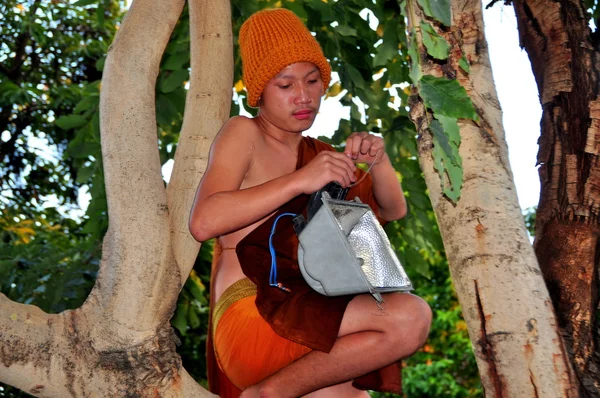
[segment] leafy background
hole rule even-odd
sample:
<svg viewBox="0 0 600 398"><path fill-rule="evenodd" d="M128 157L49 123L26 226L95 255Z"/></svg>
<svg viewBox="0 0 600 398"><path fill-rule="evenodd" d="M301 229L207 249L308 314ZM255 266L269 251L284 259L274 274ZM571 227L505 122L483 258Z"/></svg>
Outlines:
<svg viewBox="0 0 600 398"><path fill-rule="evenodd" d="M0 170L0 291L12 300L35 305L52 314L81 305L94 283L108 220L99 138L99 100L103 64L108 46L120 25L127 5L118 0L80 0L72 4L58 0L4 1L0 4L0 155L3 164ZM241 23L260 8L285 7L296 13L316 36L336 73L327 93L350 110L348 119L342 119L333 136L324 140L339 146L352 131L368 131L381 134L406 195L410 212L405 219L389 224L385 229L419 293L435 311L432 332L426 345L403 364L404 389L406 397L477 397L483 395L467 331L450 278L442 242L418 163L415 130L407 115L410 57L406 29L398 1L342 0L266 0L253 2L232 0L232 12L235 44ZM157 133L162 164L173 159L182 123L190 64L188 12L185 8L165 52L156 86ZM199 382L206 384L205 350L212 242L203 245L192 272L181 293L172 323L184 343L178 348L186 368ZM241 76L241 61L236 47L232 115L238 114L242 108L249 112ZM14 397L27 395L0 383L0 396ZM88 192L92 198L86 210L81 212L77 199ZM534 228L535 211L527 213L528 227ZM376 30L369 28L369 17L379 20ZM392 396L372 392L373 397Z"/></svg>

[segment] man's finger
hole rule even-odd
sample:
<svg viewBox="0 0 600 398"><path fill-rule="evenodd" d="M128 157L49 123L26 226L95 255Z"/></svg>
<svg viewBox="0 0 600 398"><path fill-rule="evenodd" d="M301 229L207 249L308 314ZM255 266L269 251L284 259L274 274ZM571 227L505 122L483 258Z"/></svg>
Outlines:
<svg viewBox="0 0 600 398"><path fill-rule="evenodd" d="M346 169L344 168L335 166L331 169L332 175L332 180L337 182L339 184L344 187L346 187L350 184L352 180L349 175Z"/></svg>
<svg viewBox="0 0 600 398"><path fill-rule="evenodd" d="M349 137L347 141L346 146L349 150L350 156L353 160L357 159L360 153L360 146L365 137L369 135L364 132L353 132Z"/></svg>
<svg viewBox="0 0 600 398"><path fill-rule="evenodd" d="M338 161L342 161L346 164L349 169L353 171L356 167L353 161L347 156L346 152L342 153L336 152L331 152L331 154L332 158L338 160Z"/></svg>
<svg viewBox="0 0 600 398"><path fill-rule="evenodd" d="M370 156L376 157L378 154L383 148L376 144L372 145L369 152Z"/></svg>
<svg viewBox="0 0 600 398"><path fill-rule="evenodd" d="M368 154L370 149L373 144L371 137L367 137L361 142L360 149L360 154L364 155Z"/></svg>

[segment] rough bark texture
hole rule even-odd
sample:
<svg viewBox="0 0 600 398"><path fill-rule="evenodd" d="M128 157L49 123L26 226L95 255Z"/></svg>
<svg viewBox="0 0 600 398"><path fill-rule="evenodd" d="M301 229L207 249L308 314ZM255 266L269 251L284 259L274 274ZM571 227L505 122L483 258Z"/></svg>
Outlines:
<svg viewBox="0 0 600 398"><path fill-rule="evenodd" d="M155 113L155 84L163 51L184 5L184 0L155 1L135 0L110 48L105 64L101 98L101 136L110 225L104 240L102 261L95 287L81 308L51 316L32 306L14 303L0 295L0 380L36 396L53 397L103 396L110 397L204 397L213 396L195 382L182 366L176 350L177 339L169 323L182 285L193 265L200 245L190 243L187 222L194 188L205 165L197 160L207 158L208 144L193 145L195 141L209 141L228 116L231 95L232 53L230 4L227 0L196 1L190 4L192 40L192 81L184 121L184 126L168 201L161 174L157 143ZM194 131L201 131L202 140L195 139Z"/></svg>
<svg viewBox="0 0 600 398"><path fill-rule="evenodd" d="M581 396L600 397L600 356L598 352L598 268L600 264L600 59L599 42L594 42L582 2L578 1L520 1L514 1L521 43L528 53L538 87L543 111L538 159L541 187L541 197L537 212L535 250L554 305L567 347L582 387Z"/></svg>
<svg viewBox="0 0 600 398"><path fill-rule="evenodd" d="M527 236L516 193L508 159L500 108L494 86L483 28L481 4L478 0L452 1L453 23L451 29L438 30L452 46L448 62L431 61L422 45L419 30L413 39L419 43L423 73L457 79L466 89L479 116L480 121L459 120L464 178L461 197L456 205L442 194L439 177L433 166L432 139L428 124L432 117L418 99L411 105L411 116L418 129L420 160L440 227L452 275L473 345L484 388L487 397L577 397L577 384L563 347L549 295ZM410 26L417 26L425 18L420 12L416 1L409 1ZM466 73L456 65L463 54L470 62L470 73Z"/></svg>

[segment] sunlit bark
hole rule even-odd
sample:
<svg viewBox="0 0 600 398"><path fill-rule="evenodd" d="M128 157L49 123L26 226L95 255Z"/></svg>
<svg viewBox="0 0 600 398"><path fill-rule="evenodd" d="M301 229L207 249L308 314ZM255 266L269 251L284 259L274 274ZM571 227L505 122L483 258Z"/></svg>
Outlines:
<svg viewBox="0 0 600 398"><path fill-rule="evenodd" d="M428 128L431 117L419 100L413 103L411 114L420 134L419 144L420 160L442 235L453 279L472 341L486 397L564 397L577 396L577 386L560 338L551 302L525 229L509 164L499 104L493 81L484 33L480 2L475 0L452 1L453 20L451 29L440 32L452 46L448 62L443 65L428 58L418 31L415 38L420 45L420 55L423 73L437 76L456 77L472 99L480 121L459 120L461 139L460 153L464 172L464 181L460 198L455 205L442 194L439 176L433 165L431 133ZM410 26L418 26L425 18L420 12L416 1L411 1L409 9ZM458 61L464 55L471 65L469 74L458 67Z"/></svg>

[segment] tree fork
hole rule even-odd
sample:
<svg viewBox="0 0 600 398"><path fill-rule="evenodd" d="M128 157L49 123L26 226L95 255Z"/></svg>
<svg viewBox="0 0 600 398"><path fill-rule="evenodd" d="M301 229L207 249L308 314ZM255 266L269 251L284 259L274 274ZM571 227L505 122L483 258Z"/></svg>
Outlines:
<svg viewBox="0 0 600 398"><path fill-rule="evenodd" d="M208 145L195 146L177 161L178 169L195 171L183 182L188 196L171 210L167 205L167 195L161 175L157 144L155 111L155 84L163 52L184 5L184 0L163 1L135 0L109 50L105 65L101 98L101 130L110 224L104 242L99 274L91 294L81 308L50 316L36 307L15 303L0 294L0 380L38 396L118 396L207 397L212 395L196 383L183 368L175 347L177 340L169 323L180 289L193 264L199 245L184 247L176 260L171 238L171 228L175 228L180 236L187 227L187 202L205 165L198 164L197 159L208 156ZM203 90L211 90L212 102L187 101L186 110L188 131L203 126L209 139L228 116L228 107L231 96L231 77L223 73L232 65L231 18L228 0L190 3L192 34L199 38L223 38L218 45L200 45L204 58L211 58L210 67L198 63L198 57L192 57L192 68ZM204 82L220 82L205 88ZM190 121L188 115L202 115Z"/></svg>
<svg viewBox="0 0 600 398"><path fill-rule="evenodd" d="M501 112L494 86L484 33L480 2L476 0L452 1L452 28L435 30L451 45L448 61L432 61L420 40L419 28L422 21L438 26L422 14L416 1L409 1L409 24L418 33L410 40L417 40L422 74L458 80L470 97L479 118L477 122L464 119L458 121L461 139L460 152L464 174L462 194L456 205L443 195L440 178L433 165L433 141L429 126L432 116L419 99L413 98L410 113L419 133L419 156L444 243L453 279L473 345L486 397L576 397L578 387L563 346L549 296L527 234L516 195L501 119ZM469 74L458 67L459 61L463 56L470 62Z"/></svg>
<svg viewBox="0 0 600 398"><path fill-rule="evenodd" d="M583 6L581 2L539 0L535 1L515 0L514 4L520 35L521 44L528 52L538 87L543 111L538 159L541 188L541 196L537 215L535 248L539 263L552 298L567 347L582 387L581 396L598 396L600 392L600 359L595 353L600 342L595 331L598 327L596 312L599 304L598 285L598 269L600 265L600 83L600 53L596 50Z"/></svg>

